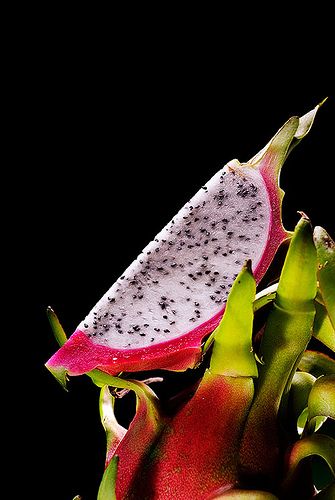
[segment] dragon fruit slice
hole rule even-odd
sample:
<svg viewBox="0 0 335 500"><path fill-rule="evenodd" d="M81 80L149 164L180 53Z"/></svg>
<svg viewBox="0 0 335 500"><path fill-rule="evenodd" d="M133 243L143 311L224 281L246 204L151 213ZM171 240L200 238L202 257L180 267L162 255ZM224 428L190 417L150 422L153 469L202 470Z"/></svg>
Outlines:
<svg viewBox="0 0 335 500"><path fill-rule="evenodd" d="M309 132L319 105L301 118L291 117L265 147L247 163L242 164L234 159L209 180L163 229L104 295L69 339L47 363L47 368L58 378L64 379L65 373L79 375L96 368L113 375L123 371L136 371L160 368L179 371L196 365L201 358L201 345L203 338L217 327L223 314L228 293L243 262L252 258L254 275L257 282L261 279L272 260L280 244L288 235L281 223L281 206L283 193L278 184L280 170L290 151Z"/></svg>

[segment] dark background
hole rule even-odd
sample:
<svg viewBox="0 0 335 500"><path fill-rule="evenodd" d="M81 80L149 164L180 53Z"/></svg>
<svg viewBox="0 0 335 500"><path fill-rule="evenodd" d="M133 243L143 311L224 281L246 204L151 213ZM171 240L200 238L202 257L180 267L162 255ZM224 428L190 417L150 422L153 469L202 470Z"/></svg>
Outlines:
<svg viewBox="0 0 335 500"><path fill-rule="evenodd" d="M69 334L145 245L193 194L205 182L225 163L235 157L243 162L252 157L290 116L307 112L328 94L324 84L320 93L305 93L292 75L272 90L266 81L258 92L252 90L241 67L223 71L224 60L217 61L209 68L190 66L187 52L176 61L167 50L158 54L137 49L136 43L119 58L117 48L112 57L103 58L76 40L58 50L61 33L44 47L45 33L40 32L35 40L32 32L28 49L22 44L19 76L24 82L16 96L17 107L14 113L19 138L12 153L22 167L13 171L19 208L12 227L16 250L20 251L23 281L22 300L18 300L17 321L22 325L19 344L24 346L25 361L30 369L15 399L24 398L24 410L18 414L19 455L29 472L25 488L36 498L67 500L79 493L87 500L95 499L103 469L105 440L98 413L98 390L84 376L72 379L67 394L45 369L44 364L57 348L44 312L48 304L54 308ZM329 99L319 112L311 132L294 151L286 163L281 176L281 185L286 192L283 208L284 225L292 230L298 219L297 210L306 211L314 225L322 225L334 235L334 201L332 176L334 171L334 99ZM119 416L124 424L128 423L132 401L130 397ZM234 80L238 80L241 88L235 89Z"/></svg>

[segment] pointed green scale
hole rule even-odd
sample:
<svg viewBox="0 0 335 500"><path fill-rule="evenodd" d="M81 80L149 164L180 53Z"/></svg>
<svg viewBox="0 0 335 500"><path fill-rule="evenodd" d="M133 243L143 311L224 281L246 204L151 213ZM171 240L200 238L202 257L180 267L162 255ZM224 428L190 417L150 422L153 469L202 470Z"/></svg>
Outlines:
<svg viewBox="0 0 335 500"><path fill-rule="evenodd" d="M295 232L290 244L287 256L285 260L277 290L276 301L276 305L287 311L291 311L295 313L314 308L313 300L317 292L316 269L316 251L311 236L311 227L310 222L306 215L302 213L302 216L296 227Z"/></svg>
<svg viewBox="0 0 335 500"><path fill-rule="evenodd" d="M319 226L316 226L314 230L314 240L317 251L318 263L318 275L319 285L324 304L325 305L331 322L335 330L335 243L329 235L326 230Z"/></svg>
<svg viewBox="0 0 335 500"><path fill-rule="evenodd" d="M268 317L260 348L260 357L264 363L259 368L259 377L255 397L250 410L243 436L240 454L241 471L248 481L251 477L262 475L267 477L269 481L275 481L278 473L278 465L281 439L278 424L279 410L285 413L291 383L299 361L311 337L315 313L314 300L317 288L316 273L316 252L313 241L312 229L309 221L304 214L296 226L288 251L280 278L274 303Z"/></svg>
<svg viewBox="0 0 335 500"><path fill-rule="evenodd" d="M255 297L256 285L251 268L251 261L248 260L235 280L228 298L226 309L224 316L214 333L214 342L210 365L211 372L228 376L238 377L236 376L257 377L258 374L256 362L253 352L252 347L253 309L253 304Z"/></svg>
<svg viewBox="0 0 335 500"><path fill-rule="evenodd" d="M67 341L67 337L63 328L56 314L50 306L47 309L46 313L55 338L59 345L60 346L62 346Z"/></svg>
<svg viewBox="0 0 335 500"><path fill-rule="evenodd" d="M126 433L126 429L119 424L115 416L114 410L115 398L111 394L108 386L104 385L101 389L99 401L99 409L101 422L106 433L107 451L106 455L107 457L107 462L114 452Z"/></svg>

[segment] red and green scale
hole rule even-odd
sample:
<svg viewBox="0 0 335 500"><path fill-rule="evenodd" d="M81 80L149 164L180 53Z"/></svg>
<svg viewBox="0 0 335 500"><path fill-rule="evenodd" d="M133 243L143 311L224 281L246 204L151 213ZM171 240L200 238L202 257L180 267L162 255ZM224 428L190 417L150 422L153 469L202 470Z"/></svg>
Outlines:
<svg viewBox="0 0 335 500"><path fill-rule="evenodd" d="M303 213L293 233L286 231L281 223L281 205L283 194L278 185L280 169L291 150L310 131L318 106L301 118L292 117L259 153L245 165L233 160L198 192L144 250L93 309L68 341L54 312L48 309L50 323L61 348L47 363L47 367L66 388L68 376L87 374L100 389L100 413L107 440L106 466L97 496L98 500L193 500L229 498L252 499L334 498L335 442L324 423L335 418L335 295L335 244L322 227L313 228L307 216ZM149 370L154 378L157 370L170 370L181 372L202 366L196 383L170 398L158 397L140 373ZM256 287L274 258L279 245L289 237L290 242L279 281L256 294ZM125 428L118 423L114 410L119 401L115 394L121 390L125 394L130 390L136 395L136 407L129 427ZM327 464L329 481L320 488L314 481L311 465L316 454ZM313 350L316 341L320 350Z"/></svg>

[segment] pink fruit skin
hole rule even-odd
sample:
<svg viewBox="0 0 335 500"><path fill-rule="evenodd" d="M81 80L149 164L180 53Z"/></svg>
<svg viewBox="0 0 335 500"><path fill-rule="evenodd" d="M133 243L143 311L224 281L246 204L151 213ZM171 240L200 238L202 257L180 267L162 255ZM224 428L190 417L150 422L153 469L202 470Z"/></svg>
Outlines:
<svg viewBox="0 0 335 500"><path fill-rule="evenodd" d="M196 365L201 359L201 345L203 338L217 327L223 315L225 307L221 311L206 322L178 338L145 348L129 350L121 350L95 344L81 331L77 330L70 338L50 359L46 364L47 368L51 371L66 372L70 375L80 375L96 368L112 375L116 375L122 371L130 372L157 369L165 369L175 371L183 371ZM288 236L281 223L281 204L282 196L278 186L277 173L273 170L272 163L274 159L266 155L264 163L259 165L259 169L267 188L271 210L269 233L267 243L259 262L253 271L256 282L260 281L270 264L279 246Z"/></svg>
<svg viewBox="0 0 335 500"><path fill-rule="evenodd" d="M125 497L117 495L117 498L137 499L144 498L159 500L169 500L173 498L180 500L204 500L210 497L212 493L220 488L231 488L237 485L237 470L238 450L244 424L253 394L253 380L248 377L229 377L213 374L207 371L196 393L192 398L165 427L150 455L146 457L143 467L139 471L132 488ZM123 470L119 469L120 478Z"/></svg>

